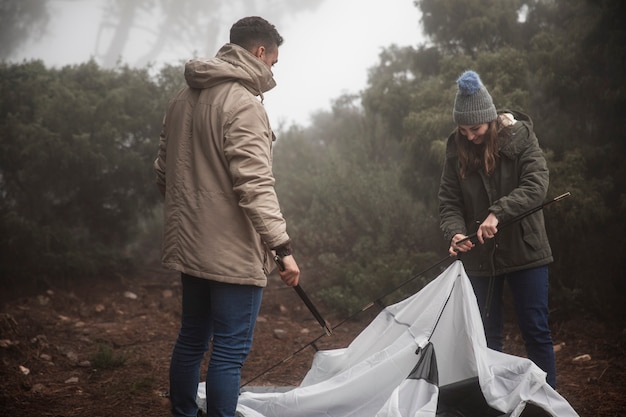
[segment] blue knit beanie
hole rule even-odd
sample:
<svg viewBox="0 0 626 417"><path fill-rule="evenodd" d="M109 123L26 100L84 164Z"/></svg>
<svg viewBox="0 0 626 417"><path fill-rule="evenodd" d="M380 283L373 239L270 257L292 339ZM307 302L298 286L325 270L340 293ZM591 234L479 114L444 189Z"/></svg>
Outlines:
<svg viewBox="0 0 626 417"><path fill-rule="evenodd" d="M458 90L455 99L453 114L453 119L456 125L476 125L491 122L497 118L497 112L489 93L481 81L479 75L475 72L470 70L463 73L457 80Z"/></svg>

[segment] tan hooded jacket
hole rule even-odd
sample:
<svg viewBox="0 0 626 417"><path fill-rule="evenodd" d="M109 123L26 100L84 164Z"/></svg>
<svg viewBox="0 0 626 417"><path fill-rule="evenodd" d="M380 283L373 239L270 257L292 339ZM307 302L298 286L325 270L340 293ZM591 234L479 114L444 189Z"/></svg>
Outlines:
<svg viewBox="0 0 626 417"><path fill-rule="evenodd" d="M188 86L180 91L171 100L164 118L157 159L154 164L158 185L165 198L164 208L163 265L168 268L206 279L229 283L265 286L267 273L274 267L269 249L289 242L285 221L281 212L274 187L275 180L272 171L272 144L274 137L262 100L262 94L275 86L271 70L259 59L243 48L233 44L225 44L214 58L189 60L185 67L185 76Z"/></svg>

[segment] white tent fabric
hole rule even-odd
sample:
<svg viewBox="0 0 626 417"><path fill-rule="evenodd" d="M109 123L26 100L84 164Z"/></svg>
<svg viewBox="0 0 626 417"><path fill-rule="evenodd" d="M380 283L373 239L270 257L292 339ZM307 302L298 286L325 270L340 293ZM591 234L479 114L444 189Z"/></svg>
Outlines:
<svg viewBox="0 0 626 417"><path fill-rule="evenodd" d="M545 373L530 360L487 349L480 315L473 290L461 262L456 260L438 277L413 296L384 309L360 335L346 348L316 352L311 368L299 386L287 392L244 392L240 395L238 411L247 417L435 417L440 387L477 378L484 398L490 407L510 417L520 416L527 404L532 404L554 417L573 417L578 416L569 403L545 382ZM418 361L420 351L430 342L434 348L439 385L423 379L407 378ZM200 384L198 403L204 406L202 393L204 384Z"/></svg>

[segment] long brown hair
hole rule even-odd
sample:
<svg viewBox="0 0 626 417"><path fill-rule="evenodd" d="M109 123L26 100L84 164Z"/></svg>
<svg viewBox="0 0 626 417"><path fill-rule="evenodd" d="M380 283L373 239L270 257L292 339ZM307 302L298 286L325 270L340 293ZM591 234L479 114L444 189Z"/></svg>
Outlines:
<svg viewBox="0 0 626 417"><path fill-rule="evenodd" d="M488 128L484 135L485 139L482 144L478 145L471 143L460 131L457 126L454 137L457 148L461 178L464 179L469 175L482 169L487 176L491 176L495 170L499 157L500 141L503 137L502 132L508 136L508 129L503 129L503 125L498 117L497 119L488 123Z"/></svg>

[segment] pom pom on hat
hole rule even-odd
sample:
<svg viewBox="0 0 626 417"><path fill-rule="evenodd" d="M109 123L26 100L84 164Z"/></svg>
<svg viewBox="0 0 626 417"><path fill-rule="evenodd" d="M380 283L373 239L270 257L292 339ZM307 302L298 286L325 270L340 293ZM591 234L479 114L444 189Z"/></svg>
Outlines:
<svg viewBox="0 0 626 417"><path fill-rule="evenodd" d="M476 125L491 122L497 118L497 112L489 93L481 81L479 75L475 72L470 70L463 73L457 80L458 90L455 99L453 114L453 120L458 125Z"/></svg>
<svg viewBox="0 0 626 417"><path fill-rule="evenodd" d="M476 72L472 71L466 71L458 78L457 83L460 94L467 95L472 95L477 93L483 86L479 76Z"/></svg>

